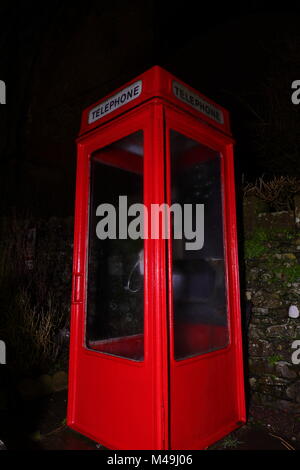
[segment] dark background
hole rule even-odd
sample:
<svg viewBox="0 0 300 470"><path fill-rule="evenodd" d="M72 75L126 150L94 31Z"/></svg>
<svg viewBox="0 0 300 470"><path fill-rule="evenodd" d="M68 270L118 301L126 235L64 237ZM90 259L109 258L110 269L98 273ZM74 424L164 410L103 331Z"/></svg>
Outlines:
<svg viewBox="0 0 300 470"><path fill-rule="evenodd" d="M0 5L1 24L0 37L0 79L5 80L7 88L7 104L0 107L1 213L7 214L13 210L26 210L35 215L73 215L76 155L75 140L79 130L81 114L84 108L153 65L159 64L201 92L227 108L231 112L233 130L236 141L236 163L238 180L252 180L263 174L267 177L284 174L300 176L299 154L300 140L300 108L291 103L291 82L300 78L300 46L299 9L296 2L286 1L279 6L276 2L246 1L240 2L186 2L128 1L112 0L108 2L91 0L70 3L52 0L41 2L20 2L2 1Z"/></svg>
<svg viewBox="0 0 300 470"><path fill-rule="evenodd" d="M34 378L67 370L69 318L72 269L72 245L76 157L75 141L79 132L82 110L152 66L158 64L229 110L236 144L236 180L240 190L244 181L254 181L263 174L266 179L281 175L300 176L300 107L291 103L291 82L300 79L300 10L297 2L268 2L255 0L229 1L188 1L122 0L72 2L49 0L39 2L0 0L0 79L7 83L7 104L0 106L0 337L7 345L7 366L0 369L0 438L11 448L27 448L27 436L39 429L44 436L65 419L65 395L51 403L37 402ZM240 261L242 297L246 288L242 202L242 193L238 192L239 211ZM282 299L271 290L257 296L256 305L273 308L274 301ZM264 366L269 374L270 364L267 350L259 353L256 373L259 378ZM283 301L295 301L290 288L285 292L283 280L278 278ZM259 273L269 273L264 259L257 265ZM253 290L259 292L265 285L259 275ZM243 304L243 318L248 320L251 306ZM286 238L282 250L290 249L295 240ZM44 318L49 319L48 337L44 341ZM270 417L267 413L258 420L270 424ZM290 337L286 335L285 344L290 356ZM279 409L279 430L285 416ZM283 227L292 213L284 213ZM258 337L265 337L265 322ZM58 418L54 416L52 407L58 407ZM257 226L257 215L254 211L253 226ZM252 334L253 348L259 342ZM285 429L294 429L287 419ZM258 248L267 243L259 239ZM32 263L32 268L28 268L28 257ZM247 351L246 325L244 331ZM67 447L60 442L58 448ZM275 314L273 322L279 321Z"/></svg>

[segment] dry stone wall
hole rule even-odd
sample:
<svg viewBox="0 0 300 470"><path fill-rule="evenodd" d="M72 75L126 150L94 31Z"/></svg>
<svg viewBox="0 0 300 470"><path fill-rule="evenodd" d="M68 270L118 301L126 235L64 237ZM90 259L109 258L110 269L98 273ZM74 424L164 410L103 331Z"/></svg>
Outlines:
<svg viewBox="0 0 300 470"><path fill-rule="evenodd" d="M245 201L244 206L244 247L246 296L252 305L252 312L248 334L249 379L251 396L254 403L268 405L293 413L300 414L300 364L295 363L296 353L300 346L296 341L300 339L300 318L289 318L289 310L292 305L300 309L300 198L295 198L295 211L287 211L267 213L261 203L253 198Z"/></svg>

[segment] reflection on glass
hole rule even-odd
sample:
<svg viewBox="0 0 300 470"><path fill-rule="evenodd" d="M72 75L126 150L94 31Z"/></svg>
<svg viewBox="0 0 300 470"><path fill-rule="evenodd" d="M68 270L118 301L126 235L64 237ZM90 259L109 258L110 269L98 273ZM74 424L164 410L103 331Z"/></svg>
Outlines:
<svg viewBox="0 0 300 470"><path fill-rule="evenodd" d="M87 306L86 331L86 344L88 348L103 352L136 360L143 360L144 352L143 320L144 314L143 303L144 299L143 258L143 240L119 239L118 208L120 195L127 195L128 205L143 202L143 132L138 132L92 154L90 170L91 185L90 196L88 267ZM116 239L99 239L96 234L96 226L100 219L96 214L97 207L104 203L112 204L116 209Z"/></svg>
<svg viewBox="0 0 300 470"><path fill-rule="evenodd" d="M223 234L222 205L220 164L220 155L205 146L174 131L171 132L172 203L187 204L204 204L204 246L198 250L186 250L186 240L173 240L173 297L174 319L174 354L176 359L182 359L191 356L205 353L225 347L228 343L227 309ZM193 209L193 226L195 226L195 213Z"/></svg>

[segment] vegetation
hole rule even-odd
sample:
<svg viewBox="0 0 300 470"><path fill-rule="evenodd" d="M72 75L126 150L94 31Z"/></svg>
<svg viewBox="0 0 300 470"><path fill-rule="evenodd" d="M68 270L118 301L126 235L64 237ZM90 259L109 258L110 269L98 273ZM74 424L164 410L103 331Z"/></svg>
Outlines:
<svg viewBox="0 0 300 470"><path fill-rule="evenodd" d="M300 193L300 178L285 176L275 176L271 179L267 180L262 176L253 183L246 183L243 188L244 192L244 197L254 196L266 203L271 211L293 210L294 206L294 195Z"/></svg>
<svg viewBox="0 0 300 470"><path fill-rule="evenodd" d="M267 277L266 282L270 284L276 282L282 286L280 287L287 287L292 284L300 281L300 266L296 257L292 254L274 254L272 251L272 245L268 243L272 240L274 235L273 231L268 232L262 229L258 229L252 234L251 238L245 240L244 247L244 255L246 260L261 258L263 265L263 269L268 276ZM291 233L287 231L284 235L286 239L290 239Z"/></svg>
<svg viewBox="0 0 300 470"><path fill-rule="evenodd" d="M262 229L258 229L252 234L251 238L245 240L244 249L244 254L246 259L249 259L258 258L262 255L267 252L267 246L268 234Z"/></svg>
<svg viewBox="0 0 300 470"><path fill-rule="evenodd" d="M22 375L26 374L31 375L56 369L58 360L62 360L62 343L57 340L59 329L66 326L68 315L68 311L57 291L54 280L55 273L54 260L49 256L49 252L42 247L36 250L33 270L26 258L28 251L26 246L28 242L28 234L33 223L30 217L22 218L12 217L2 220L0 231L1 235L0 254L0 303L1 313L0 336L6 343L7 348L8 366L13 369L15 373Z"/></svg>
<svg viewBox="0 0 300 470"><path fill-rule="evenodd" d="M222 442L222 448L225 449L233 449L237 447L242 444L244 443L240 441L235 437L231 435L226 436Z"/></svg>
<svg viewBox="0 0 300 470"><path fill-rule="evenodd" d="M268 361L270 365L274 365L280 361L281 359L282 361L282 357L278 355L268 356Z"/></svg>

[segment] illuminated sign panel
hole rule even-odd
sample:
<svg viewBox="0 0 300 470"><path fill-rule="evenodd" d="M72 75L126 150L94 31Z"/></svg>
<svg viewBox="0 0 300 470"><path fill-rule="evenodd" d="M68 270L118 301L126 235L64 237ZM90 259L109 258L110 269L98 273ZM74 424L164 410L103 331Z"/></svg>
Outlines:
<svg viewBox="0 0 300 470"><path fill-rule="evenodd" d="M98 105L89 112L88 125L100 119L119 108L132 101L139 97L142 91L142 81L140 80L125 88L118 93L114 95L110 98L103 102Z"/></svg>
<svg viewBox="0 0 300 470"><path fill-rule="evenodd" d="M176 81L173 81L172 89L174 94L176 98L189 105L198 111L204 114L210 118L214 120L220 124L224 124L224 119L223 112L219 109L206 101L198 95Z"/></svg>

